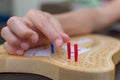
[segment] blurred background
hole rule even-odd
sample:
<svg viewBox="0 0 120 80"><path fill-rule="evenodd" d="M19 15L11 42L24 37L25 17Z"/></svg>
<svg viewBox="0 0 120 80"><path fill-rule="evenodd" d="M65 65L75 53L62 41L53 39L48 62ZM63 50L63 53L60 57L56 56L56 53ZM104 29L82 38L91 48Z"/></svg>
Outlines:
<svg viewBox="0 0 120 80"><path fill-rule="evenodd" d="M31 9L36 9L48 12L52 14L57 14L67 12L74 10L82 9L86 8L91 7L95 8L108 3L106 2L111 0L0 0L0 30L5 26L8 19L12 16L18 16L22 17L23 16ZM3 73L5 74L0 74L0 80L23 80L21 79L26 80L49 80L51 79L40 77L36 76L38 75L26 74L18 74L20 73L16 74L12 73L13 74L7 73ZM120 38L120 28L119 23L117 23L110 26L114 26L102 32L100 32L100 33L109 35L115 37ZM116 80L120 80L120 65L118 65L116 71ZM1 37L0 35L0 43L1 45L4 41ZM20 77L21 76L23 77Z"/></svg>

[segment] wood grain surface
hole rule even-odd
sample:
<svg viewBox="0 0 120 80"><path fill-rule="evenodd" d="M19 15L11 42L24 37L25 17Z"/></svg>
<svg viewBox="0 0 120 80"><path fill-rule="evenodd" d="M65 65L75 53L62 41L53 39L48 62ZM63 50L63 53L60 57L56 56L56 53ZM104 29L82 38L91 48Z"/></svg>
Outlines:
<svg viewBox="0 0 120 80"><path fill-rule="evenodd" d="M77 43L79 48L79 57L78 62L76 62L74 61L74 57L73 53L75 52L72 52L72 56L71 60L69 60L67 59L67 55L66 44L63 45L62 48L59 49L55 48L55 53L53 54L49 53L51 54L47 56L18 56L8 55L8 53L2 48L2 44L0 47L0 72L13 72L28 73L39 74L47 77L54 80L115 80L115 65L117 65L119 63L120 59L120 40L110 37L101 35L96 35L92 34L90 35L78 36L71 38L70 43L71 41L72 46L71 46L72 48L74 44ZM47 49L48 48L49 49L48 45L46 48ZM41 53L39 54L43 54L45 53Z"/></svg>

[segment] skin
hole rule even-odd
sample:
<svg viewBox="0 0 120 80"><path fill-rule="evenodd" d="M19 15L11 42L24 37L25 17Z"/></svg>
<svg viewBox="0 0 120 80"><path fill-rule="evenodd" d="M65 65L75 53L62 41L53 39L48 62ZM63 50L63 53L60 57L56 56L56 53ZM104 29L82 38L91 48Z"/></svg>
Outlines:
<svg viewBox="0 0 120 80"><path fill-rule="evenodd" d="M109 3L96 9L86 9L78 11L75 11L67 13L62 14L52 15L48 13L36 10L31 10L23 17L17 17L15 16L10 18L7 23L7 26L2 29L1 34L1 35L6 41L3 45L5 49L9 54L16 55L23 55L25 50L29 49L30 48L39 46L47 44L51 42L52 43L57 47L61 47L65 42L69 41L69 36L79 35L83 34L87 34L93 32L95 32L101 30L105 28L112 23L116 21L120 18L120 0L114 0L116 1L112 1Z"/></svg>

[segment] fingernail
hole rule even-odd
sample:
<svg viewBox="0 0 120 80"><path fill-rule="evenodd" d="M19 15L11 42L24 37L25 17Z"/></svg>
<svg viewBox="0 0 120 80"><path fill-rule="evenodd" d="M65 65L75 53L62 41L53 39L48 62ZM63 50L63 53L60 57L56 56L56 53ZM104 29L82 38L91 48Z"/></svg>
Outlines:
<svg viewBox="0 0 120 80"><path fill-rule="evenodd" d="M60 47L62 44L64 42L60 39L56 39L55 42L56 47Z"/></svg>
<svg viewBox="0 0 120 80"><path fill-rule="evenodd" d="M23 51L21 50L17 50L16 53L18 55L23 55Z"/></svg>
<svg viewBox="0 0 120 80"><path fill-rule="evenodd" d="M66 34L64 35L68 38L71 38Z"/></svg>
<svg viewBox="0 0 120 80"><path fill-rule="evenodd" d="M27 48L28 50L29 46L27 43L23 42L22 44L21 42L21 47L26 50Z"/></svg>
<svg viewBox="0 0 120 80"><path fill-rule="evenodd" d="M64 34L65 43L66 42L71 38L66 34Z"/></svg>
<svg viewBox="0 0 120 80"><path fill-rule="evenodd" d="M34 44L35 43L38 41L38 37L35 35L34 34L31 38L31 40Z"/></svg>

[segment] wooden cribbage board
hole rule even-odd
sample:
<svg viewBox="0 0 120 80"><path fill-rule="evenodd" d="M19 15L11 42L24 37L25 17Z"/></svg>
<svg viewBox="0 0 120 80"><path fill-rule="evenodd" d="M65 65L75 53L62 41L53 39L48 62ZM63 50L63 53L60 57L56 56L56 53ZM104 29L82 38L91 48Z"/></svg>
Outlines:
<svg viewBox="0 0 120 80"><path fill-rule="evenodd" d="M63 49L63 47L59 49L55 49L55 53L54 54L50 54L50 56L29 56L14 56L8 55L3 49L1 45L0 50L0 72L13 72L28 73L37 74L45 76L54 80L115 80L115 65L119 63L120 59L120 40L110 37L101 35L95 35L91 34L91 35L78 36L73 38L71 38L70 42L72 43L72 47L74 43L77 43L80 49L85 49L84 52L80 52L78 62L74 62L74 56L73 54L71 60L68 60L67 57L67 51L65 50L66 44L62 45L65 47ZM46 46L45 48L47 48Z"/></svg>

